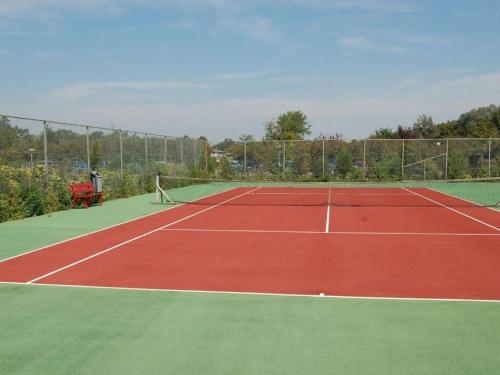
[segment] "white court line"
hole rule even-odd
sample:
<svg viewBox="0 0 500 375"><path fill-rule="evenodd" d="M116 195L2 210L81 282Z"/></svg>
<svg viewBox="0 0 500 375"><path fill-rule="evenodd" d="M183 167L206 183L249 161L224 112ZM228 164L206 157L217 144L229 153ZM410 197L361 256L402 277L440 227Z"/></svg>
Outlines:
<svg viewBox="0 0 500 375"><path fill-rule="evenodd" d="M108 252L122 246L151 234L181 222L224 204L228 202L250 193L260 188L258 187L254 189L226 200L215 205L210 206L202 210L189 215L170 223L162 226L151 231L144 233L141 235L137 236L92 255L84 258L60 268L33 279L27 282L28 284L33 283L47 277L59 272L62 271L89 260Z"/></svg>
<svg viewBox="0 0 500 375"><path fill-rule="evenodd" d="M239 233L257 233L270 234L274 233L279 234L319 234L324 235L325 233L329 235L382 235L380 236L389 235L402 236L406 235L435 236L494 236L500 236L500 233L464 233L430 232L373 232L351 231L331 231L327 232L321 231L307 231L301 230L297 231L289 230L270 230L248 229L214 229L192 228L166 228L159 231L169 231L192 232L216 232Z"/></svg>
<svg viewBox="0 0 500 375"><path fill-rule="evenodd" d="M89 289L110 290L133 291L153 292L164 293L181 293L235 295L272 297L317 298L359 300L390 301L404 301L427 302L466 302L489 303L500 303L500 300L492 299L476 299L442 298L408 297L387 297L365 296L355 296L327 295L323 293L317 294L277 293L255 292L222 291L200 290L167 289L159 288L118 287L108 286L74 285L65 284L31 283L31 284L15 282L0 282L0 284L7 285L14 285L34 287L49 287L66 288Z"/></svg>
<svg viewBox="0 0 500 375"><path fill-rule="evenodd" d="M109 226L90 232L80 235L64 240L41 247L6 258L0 260L0 263L39 251L55 246L77 239L91 235L97 233L122 225L133 222L138 220L165 212L169 210L174 209L185 205L188 203L184 203L168 207L162 210L148 214L135 218ZM196 200L204 199L210 197L227 192L236 188L232 187L209 195L201 197Z"/></svg>
<svg viewBox="0 0 500 375"><path fill-rule="evenodd" d="M252 195L324 195L324 193L320 193L310 192L309 193L303 192L259 192L257 193L252 193Z"/></svg>
<svg viewBox="0 0 500 375"><path fill-rule="evenodd" d="M439 202L420 194L406 188L403 187L401 188L412 193L415 195L434 203L439 205L461 215L479 223L496 230L496 231L500 231L500 229L494 226L467 214Z"/></svg>
<svg viewBox="0 0 500 375"><path fill-rule="evenodd" d="M331 190L329 187L328 192L328 200L326 216L325 230L325 234L329 232L330 224L330 218L331 200Z"/></svg>
<svg viewBox="0 0 500 375"><path fill-rule="evenodd" d="M430 190L434 192L442 194L458 200L473 204L475 208L486 208L492 210L492 211L500 214L500 210L498 210L492 207L486 207L479 204L470 200L461 197L457 197L453 195L437 190L433 188L427 187L425 187L425 189Z"/></svg>

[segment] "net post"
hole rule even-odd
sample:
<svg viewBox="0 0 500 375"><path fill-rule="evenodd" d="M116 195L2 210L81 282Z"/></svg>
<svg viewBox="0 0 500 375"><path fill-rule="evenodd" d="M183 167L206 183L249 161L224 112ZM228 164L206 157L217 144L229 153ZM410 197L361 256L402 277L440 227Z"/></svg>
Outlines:
<svg viewBox="0 0 500 375"><path fill-rule="evenodd" d="M245 139L244 144L244 176L247 176L247 144Z"/></svg>
<svg viewBox="0 0 500 375"><path fill-rule="evenodd" d="M90 127L86 126L86 142L87 160L87 165L88 173L92 172L91 171L90 158L90 149L89 132L89 128Z"/></svg>
<svg viewBox="0 0 500 375"><path fill-rule="evenodd" d="M402 146L401 163L401 180L404 181L404 168L405 150L405 141L406 140L402 139Z"/></svg>
<svg viewBox="0 0 500 375"><path fill-rule="evenodd" d="M160 203L160 190L159 192L160 180L159 175L156 175L155 178L155 188L156 198L155 203L158 204Z"/></svg>
<svg viewBox="0 0 500 375"><path fill-rule="evenodd" d="M323 179L325 176L325 139L323 139L322 142L322 173Z"/></svg>
<svg viewBox="0 0 500 375"><path fill-rule="evenodd" d="M491 136L488 141L488 177L491 177L491 140Z"/></svg>
<svg viewBox="0 0 500 375"><path fill-rule="evenodd" d="M123 132L120 128L119 133L120 152L120 179L123 180L123 139L122 134Z"/></svg>
<svg viewBox="0 0 500 375"><path fill-rule="evenodd" d="M445 164L445 178L447 181L448 177L448 163L449 145L449 140L447 137L446 142L446 147Z"/></svg>

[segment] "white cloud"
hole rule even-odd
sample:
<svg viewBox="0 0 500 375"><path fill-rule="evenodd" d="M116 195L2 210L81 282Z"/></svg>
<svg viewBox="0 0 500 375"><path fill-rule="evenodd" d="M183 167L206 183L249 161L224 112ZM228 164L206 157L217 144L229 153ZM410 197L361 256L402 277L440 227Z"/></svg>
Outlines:
<svg viewBox="0 0 500 375"><path fill-rule="evenodd" d="M262 136L264 121L288 110L301 109L310 118L315 133L343 133L346 138L367 136L377 128L383 126L411 125L421 113L431 115L437 122L456 118L462 113L476 107L500 103L500 72L488 74L467 75L454 79L433 82L411 89L395 86L384 91L381 95L368 94L347 96L339 90L337 96L302 99L275 96L225 99L221 98L171 101L166 99L152 104L143 104L144 90L153 90L159 87L198 87L199 84L173 81L162 82L111 82L73 86L76 101L67 100L63 106L61 98L44 97L33 103L5 103L14 113L51 119L100 124L114 124L118 127L141 130L177 136L187 133L193 135L205 135L214 140L230 137L236 137L243 133L252 133L258 137ZM85 98L89 91L111 89L111 93L130 88L141 91L135 92L136 100L126 104L108 99L100 100L96 103ZM70 88L59 93L66 99L72 94ZM30 113L24 113L30 107Z"/></svg>
<svg viewBox="0 0 500 375"><path fill-rule="evenodd" d="M94 82L80 83L55 89L50 94L51 98L62 100L70 100L93 96L98 94L118 92L126 90L162 90L185 89L197 89L220 88L221 84L173 80L167 81L122 81Z"/></svg>
<svg viewBox="0 0 500 375"><path fill-rule="evenodd" d="M367 38L363 36L345 36L337 39L337 43L341 48L346 49L355 50L376 51L394 53L403 53L407 52L407 49L402 47L389 45L386 43L376 42Z"/></svg>

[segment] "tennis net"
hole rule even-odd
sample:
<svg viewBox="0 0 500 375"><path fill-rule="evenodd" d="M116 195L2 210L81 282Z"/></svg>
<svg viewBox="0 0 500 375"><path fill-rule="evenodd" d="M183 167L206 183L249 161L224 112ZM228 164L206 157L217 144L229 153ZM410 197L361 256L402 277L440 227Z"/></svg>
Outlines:
<svg viewBox="0 0 500 375"><path fill-rule="evenodd" d="M500 178L475 179L463 180L411 181L357 182L329 182L245 180L179 177L175 176L158 176L156 180L157 194L156 203L212 205L216 204L233 205L278 206L315 206L382 207L386 206L399 207L485 207L498 208L500 201ZM226 201L214 193L226 191L239 188L245 194L238 198Z"/></svg>

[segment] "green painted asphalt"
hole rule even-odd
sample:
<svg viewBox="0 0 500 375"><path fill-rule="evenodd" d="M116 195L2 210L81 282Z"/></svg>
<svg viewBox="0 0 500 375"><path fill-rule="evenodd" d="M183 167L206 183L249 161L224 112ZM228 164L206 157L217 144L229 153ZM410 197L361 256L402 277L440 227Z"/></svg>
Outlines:
<svg viewBox="0 0 500 375"><path fill-rule="evenodd" d="M498 374L500 370L500 303L407 301L371 300L159 292L0 284L0 374L348 374L454 374ZM0 224L0 259L167 208L152 203L154 195L145 195L105 203L102 207L66 211ZM468 185L449 184L446 191L441 185L431 187L469 199L490 199L498 190L492 183L475 191ZM237 184L198 185L172 191L178 200L188 200L227 189Z"/></svg>
<svg viewBox="0 0 500 375"><path fill-rule="evenodd" d="M483 303L343 300L316 298L154 292L65 288L60 287L0 285L1 304L0 315L0 372L4 374L307 374L454 374L498 374L500 367L500 304Z"/></svg>

